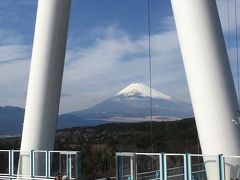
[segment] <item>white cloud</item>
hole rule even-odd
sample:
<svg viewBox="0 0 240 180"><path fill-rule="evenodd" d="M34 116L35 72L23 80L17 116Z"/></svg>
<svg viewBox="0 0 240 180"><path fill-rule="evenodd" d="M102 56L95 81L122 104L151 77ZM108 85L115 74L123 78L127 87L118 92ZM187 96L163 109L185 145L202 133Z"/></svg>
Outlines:
<svg viewBox="0 0 240 180"><path fill-rule="evenodd" d="M2 45L4 46L0 46L0 63L13 63L11 62L16 61L27 60L29 58L29 54L30 54L31 47L26 45Z"/></svg>
<svg viewBox="0 0 240 180"><path fill-rule="evenodd" d="M67 54L67 59L65 67L60 112L67 112L82 109L93 105L113 95L130 83L135 82L142 82L148 85L149 81L148 50L148 37L145 35L136 39L122 29L117 23L114 23L107 27L96 27L85 36L85 41L90 35L91 39L86 46L79 46L69 47ZM165 17L157 29L159 32L152 35L152 65L153 87L179 99L190 101L188 90L176 33L173 16ZM19 36L15 34L14 30L6 30L0 29L0 70L1 74L0 79L0 105L15 105L24 107L26 95L30 61L29 63L31 47L23 43L24 35ZM226 0L217 0L224 31L227 32ZM231 23L231 31L233 34L235 26L233 20ZM232 10L234 1L230 0ZM74 41L75 37L70 37L71 41ZM233 19L233 11L231 11L231 16ZM234 47L230 50L234 52Z"/></svg>
<svg viewBox="0 0 240 180"><path fill-rule="evenodd" d="M132 82L139 81L149 85L149 71L147 51L148 45L148 36L143 36L137 39L133 39L116 24L105 28L96 28L91 32L99 36L92 45L84 49L74 49L68 52L69 59L68 64L65 70L63 85L63 91L72 93L72 98L68 98L62 99L61 107L63 111L77 110L91 106L109 97L125 86ZM170 95L190 102L189 93L182 61L173 16L164 17L158 29L160 33L153 34L151 38L152 42L152 73L153 87ZM226 0L218 0L217 3L225 37L228 32ZM233 6L234 0L230 0L230 14L231 18L230 25L230 33L234 33L235 29L235 25L233 21L234 15ZM238 18L238 25L240 25L240 18ZM234 47L230 50L234 52ZM232 64L237 60L233 60ZM235 69L233 71L235 75Z"/></svg>
<svg viewBox="0 0 240 180"><path fill-rule="evenodd" d="M19 106L24 107L25 105L27 86L29 71L31 51L31 45L21 44L20 42L23 37L13 33L11 29L9 30L5 29L5 30L1 29L0 32L0 73L1 71L0 80L0 105L5 106L3 105L8 105Z"/></svg>
<svg viewBox="0 0 240 180"><path fill-rule="evenodd" d="M69 51L67 56L68 58L66 67L64 72L63 91L71 94L72 96L67 98L61 99L61 111L68 112L66 111L77 110L91 106L111 96L125 86L133 82L142 82L149 85L148 47L148 36L143 36L137 39L132 39L130 35L118 29L121 28L115 25L104 29L100 28L100 31L104 31L104 36L98 37L92 45L83 49L77 48ZM171 23L171 26L165 26L167 30L161 33L152 35L152 63L153 87L157 89L162 90L167 93L182 99L189 100L185 77L180 55L176 32ZM177 92L175 90L175 84L178 84L178 88L184 90ZM112 32L118 31L118 36ZM98 33L102 35L99 31Z"/></svg>
<svg viewBox="0 0 240 180"><path fill-rule="evenodd" d="M4 101L1 101L1 105L11 105L24 107L25 103L26 94L25 93L27 90L27 86L29 70L29 61L17 61L13 63L5 63L0 65L0 70L1 74L0 79L0 88L1 86L0 93L0 99L4 99Z"/></svg>

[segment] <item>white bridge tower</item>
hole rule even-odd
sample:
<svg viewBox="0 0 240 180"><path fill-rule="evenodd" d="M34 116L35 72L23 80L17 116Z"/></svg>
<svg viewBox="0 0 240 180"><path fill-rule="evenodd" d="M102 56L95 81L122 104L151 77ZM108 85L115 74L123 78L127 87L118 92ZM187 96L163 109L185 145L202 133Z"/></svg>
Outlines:
<svg viewBox="0 0 240 180"><path fill-rule="evenodd" d="M32 150L53 150L59 106L60 97L64 63L66 47L71 0L39 0L38 5L34 39L32 57L26 104L21 146L21 150L19 168L19 174L27 174L29 170L29 154L23 153Z"/></svg>
<svg viewBox="0 0 240 180"><path fill-rule="evenodd" d="M229 62L218 12L215 0L171 0L174 15L182 54L192 102L201 146L203 154L210 155L222 154L227 155L240 155L240 126L232 121L235 120L238 124L238 112L239 110L237 98ZM236 174L240 164L240 161L226 159L225 162L227 166L225 170L226 179L236 178ZM216 167L216 162L210 158L205 158L207 174L209 180L216 180L218 176Z"/></svg>

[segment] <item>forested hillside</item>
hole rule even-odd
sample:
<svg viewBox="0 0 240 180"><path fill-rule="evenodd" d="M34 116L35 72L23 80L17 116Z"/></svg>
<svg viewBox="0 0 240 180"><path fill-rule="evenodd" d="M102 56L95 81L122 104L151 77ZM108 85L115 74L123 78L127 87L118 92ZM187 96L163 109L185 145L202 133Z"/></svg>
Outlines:
<svg viewBox="0 0 240 180"><path fill-rule="evenodd" d="M57 132L55 149L60 150L80 150L82 154L83 166L83 173L84 179L90 179L115 175L115 152L127 151L138 152L151 152L151 122L145 122L143 123L117 123L101 125L94 127L79 127L60 130ZM194 119L184 119L186 120L167 122L152 122L152 132L154 152L162 152L187 153L185 152L194 153L199 153L198 142L198 138ZM20 142L19 138L0 139L1 149L19 149Z"/></svg>

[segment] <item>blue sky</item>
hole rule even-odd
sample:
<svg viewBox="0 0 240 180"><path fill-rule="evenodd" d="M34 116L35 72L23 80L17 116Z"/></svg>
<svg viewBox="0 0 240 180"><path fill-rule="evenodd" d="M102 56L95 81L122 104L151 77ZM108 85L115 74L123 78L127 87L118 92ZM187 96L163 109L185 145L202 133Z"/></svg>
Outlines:
<svg viewBox="0 0 240 180"><path fill-rule="evenodd" d="M149 85L149 79L147 51L148 46L147 41L147 0L73 0L69 30L66 59L63 82L62 93L60 108L60 113L84 109L104 100L118 92L121 89L133 82L139 82ZM1 74L0 79L0 106L8 105L24 107L25 103L34 31L35 19L37 7L37 0L0 0L0 70ZM151 0L152 54L152 84L154 88L176 98L190 102L189 94L176 32L170 1L168 0ZM234 33L235 29L234 20L234 0L230 0L230 29L228 29L227 12L227 0L217 0L219 11L226 40L229 32L231 36L231 56L235 57L236 49L234 42ZM232 70L235 78L236 76L236 59L232 58L231 63L234 68ZM240 4L238 1L238 8L240 12ZM240 26L240 17L238 24Z"/></svg>

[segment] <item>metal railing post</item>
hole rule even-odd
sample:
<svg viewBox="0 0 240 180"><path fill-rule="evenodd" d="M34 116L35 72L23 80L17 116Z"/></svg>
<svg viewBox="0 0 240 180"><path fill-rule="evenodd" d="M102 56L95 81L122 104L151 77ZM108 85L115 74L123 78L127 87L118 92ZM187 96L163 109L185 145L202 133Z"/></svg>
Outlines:
<svg viewBox="0 0 240 180"><path fill-rule="evenodd" d="M50 165L49 152L50 151L46 151L46 177L49 178L50 176L50 171L49 173L50 170L49 169Z"/></svg>
<svg viewBox="0 0 240 180"><path fill-rule="evenodd" d="M130 166L131 170L130 168L131 172L131 180L136 180L137 175L136 168L136 154L132 154L134 155L130 156Z"/></svg>
<svg viewBox="0 0 240 180"><path fill-rule="evenodd" d="M67 152L66 157L66 174L69 178L70 176L70 167L71 169L70 165L69 160L70 162L69 155ZM69 151L68 150L68 152L69 152Z"/></svg>
<svg viewBox="0 0 240 180"><path fill-rule="evenodd" d="M31 150L30 153L30 177L34 177L34 150Z"/></svg>
<svg viewBox="0 0 240 180"><path fill-rule="evenodd" d="M191 155L187 153L184 155L184 177L185 175L184 179L187 180L192 180L191 165Z"/></svg>
<svg viewBox="0 0 240 180"><path fill-rule="evenodd" d="M167 180L167 170L166 155L163 153L160 154L161 161L161 165L159 166L161 166L160 177L161 180Z"/></svg>
<svg viewBox="0 0 240 180"><path fill-rule="evenodd" d="M123 157L116 154L116 179L119 180L123 179Z"/></svg>
<svg viewBox="0 0 240 180"><path fill-rule="evenodd" d="M118 162L119 164L118 156L119 155L115 154L115 158L116 168L116 180L119 180L119 165Z"/></svg>
<svg viewBox="0 0 240 180"><path fill-rule="evenodd" d="M72 155L71 154L67 155L69 156L69 176L68 176L70 180L72 177Z"/></svg>
<svg viewBox="0 0 240 180"><path fill-rule="evenodd" d="M81 157L81 152L77 152L77 180L81 180L82 178L82 170Z"/></svg>
<svg viewBox="0 0 240 180"><path fill-rule="evenodd" d="M161 168L162 164L161 166L162 162L162 154L159 154L159 172L160 173L156 174L156 178L159 179L163 180L162 179L161 174L162 169L161 171L162 166Z"/></svg>
<svg viewBox="0 0 240 180"><path fill-rule="evenodd" d="M9 152L9 174L11 178L13 175L13 152L11 149ZM12 178L9 179L12 180Z"/></svg>
<svg viewBox="0 0 240 180"><path fill-rule="evenodd" d="M219 176L219 180L224 180L225 179L224 176L225 178L224 173L224 169L223 171L224 165L224 159L223 154L219 154L218 157L218 168Z"/></svg>

